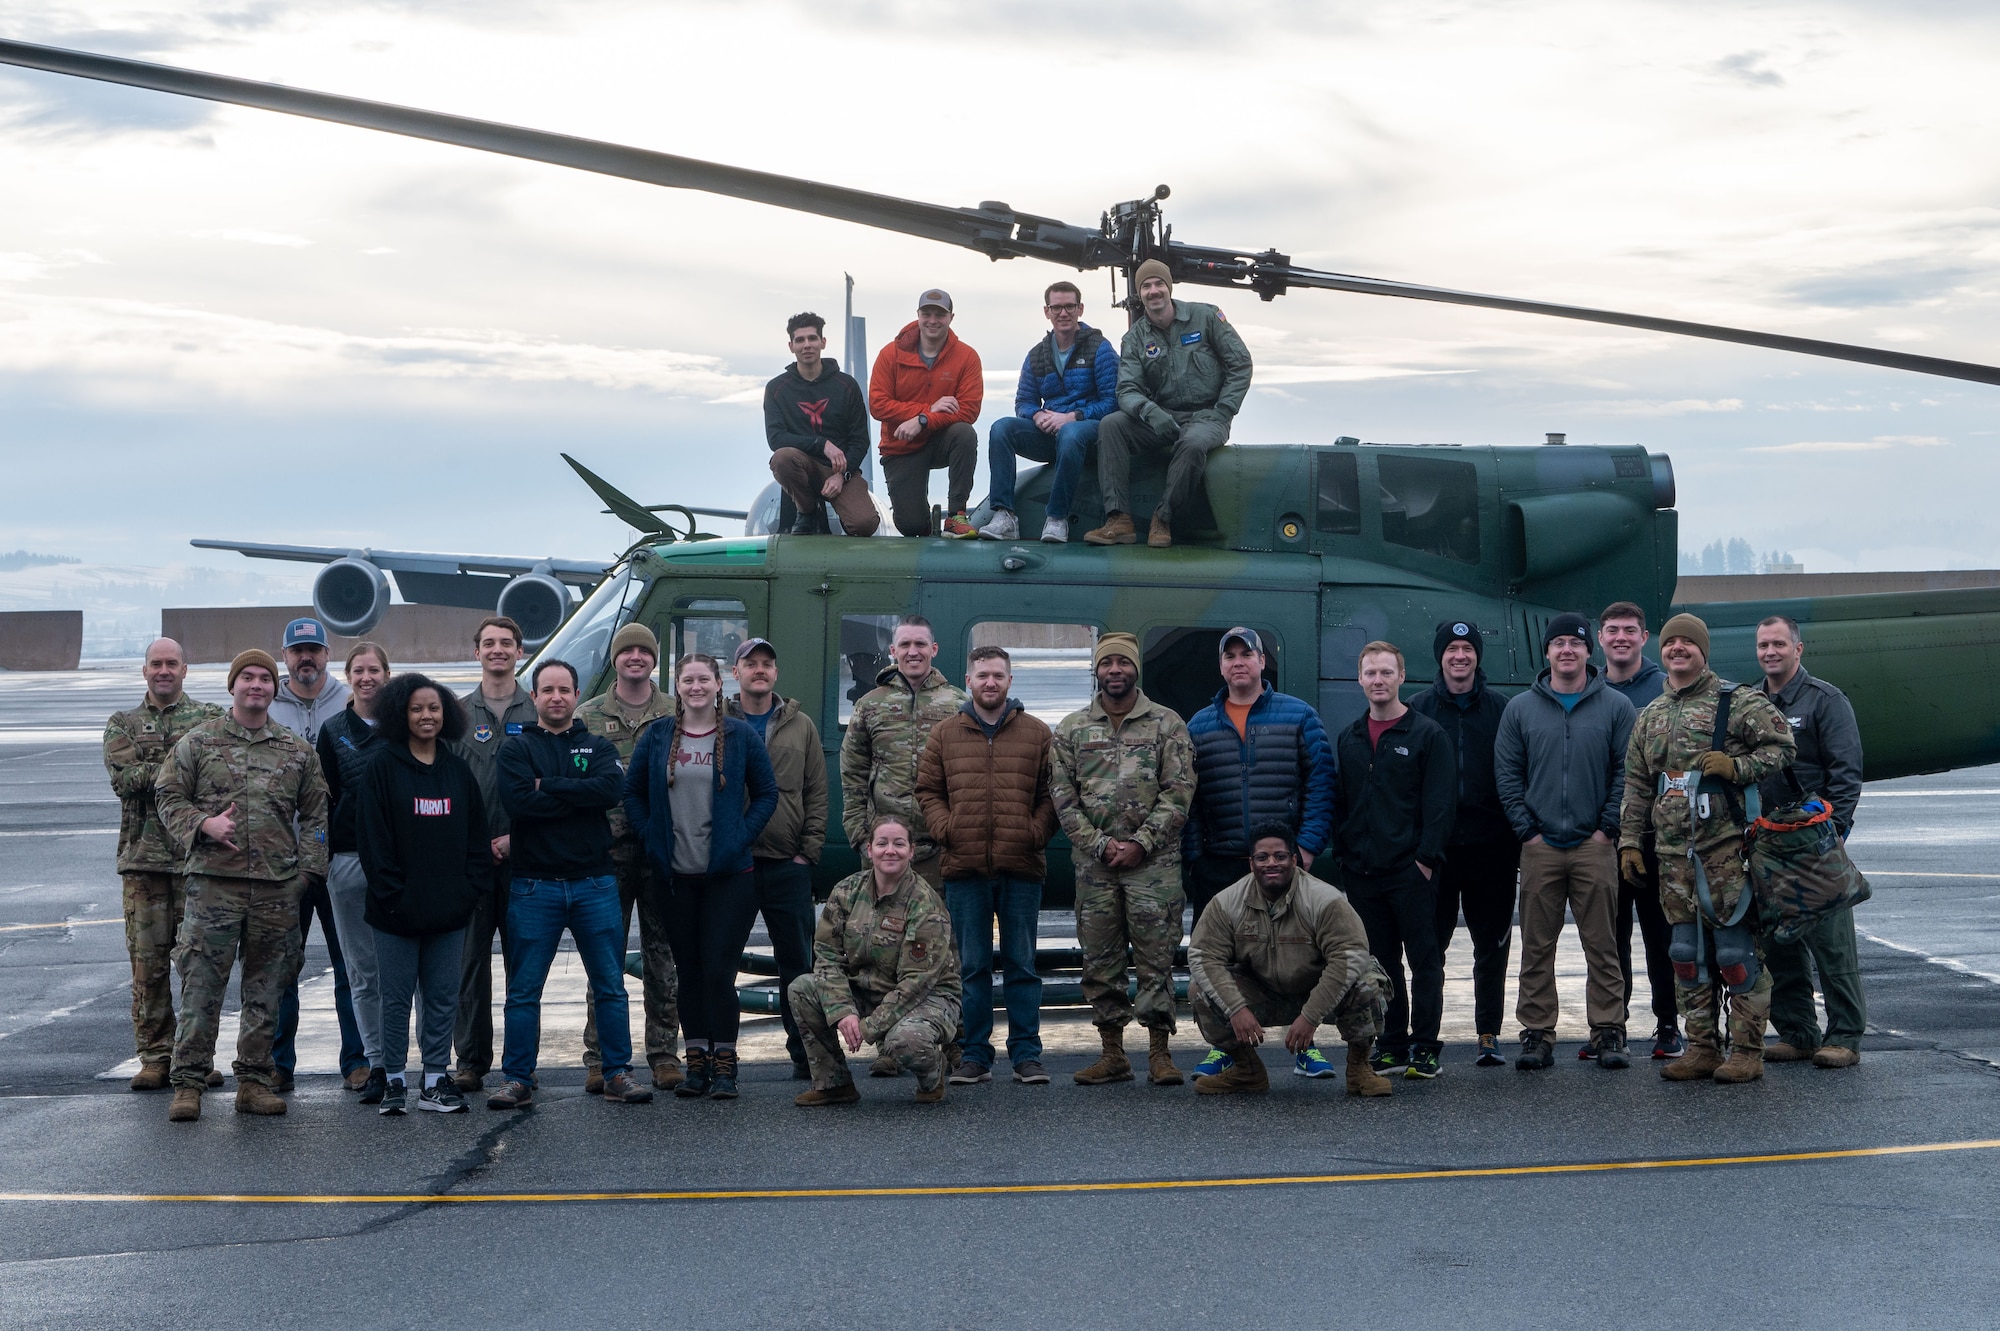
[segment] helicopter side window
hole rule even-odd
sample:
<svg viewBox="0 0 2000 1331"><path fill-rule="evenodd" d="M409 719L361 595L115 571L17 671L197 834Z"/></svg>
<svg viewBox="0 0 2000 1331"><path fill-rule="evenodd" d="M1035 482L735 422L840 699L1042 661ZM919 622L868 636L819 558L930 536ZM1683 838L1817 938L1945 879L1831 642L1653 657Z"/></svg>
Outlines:
<svg viewBox="0 0 2000 1331"><path fill-rule="evenodd" d="M988 621L972 625L966 649L991 645L1008 650L1013 674L1013 694L1031 714L1053 727L1071 713L1089 705L1095 691L1091 660L1098 630L1090 625Z"/></svg>
<svg viewBox="0 0 2000 1331"><path fill-rule="evenodd" d="M849 722L856 702L877 686L877 675L892 664L890 649L899 616L892 614L875 615L846 615L841 618L837 695L838 701L837 724L844 728Z"/></svg>
<svg viewBox="0 0 2000 1331"><path fill-rule="evenodd" d="M524 668L523 677L541 660L563 660L575 667L581 687L589 690L607 665L611 637L633 617L640 601L630 568L625 568L601 584Z"/></svg>
<svg viewBox="0 0 2000 1331"><path fill-rule="evenodd" d="M731 668L737 646L752 635L748 615L743 602L731 598L683 597L675 602L670 630L669 661L674 663L689 653L702 653L716 658L722 665L723 697L736 697L738 688ZM671 687L671 664L663 663L663 687Z"/></svg>
<svg viewBox="0 0 2000 1331"><path fill-rule="evenodd" d="M1351 453L1320 453L1317 462L1317 497L1315 515L1315 529L1323 534L1356 535L1360 532L1360 490L1356 456Z"/></svg>
<svg viewBox="0 0 2000 1331"><path fill-rule="evenodd" d="M1478 491L1475 466L1469 462L1385 455L1378 460L1383 538L1387 542L1464 563L1477 564L1480 556Z"/></svg>
<svg viewBox="0 0 2000 1331"><path fill-rule="evenodd" d="M1158 627L1147 630L1142 639L1141 685L1148 698L1173 710L1186 721L1209 703L1223 686L1218 663L1220 639L1226 628L1184 628ZM1258 633L1266 654L1265 680L1273 687L1277 686L1280 645L1270 626L1252 621L1248 625Z"/></svg>

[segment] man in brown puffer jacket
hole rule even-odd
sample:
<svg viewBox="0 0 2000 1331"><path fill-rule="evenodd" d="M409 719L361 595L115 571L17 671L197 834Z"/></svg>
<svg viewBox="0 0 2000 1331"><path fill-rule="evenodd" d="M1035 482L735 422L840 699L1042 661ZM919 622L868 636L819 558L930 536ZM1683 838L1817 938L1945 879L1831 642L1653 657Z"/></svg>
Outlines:
<svg viewBox="0 0 2000 1331"><path fill-rule="evenodd" d="M1004 648L976 647L967 659L969 700L959 712L935 726L921 756L916 791L930 835L941 847L946 901L958 950L963 984L963 1055L949 1079L957 1085L991 1080L993 921L998 915L1005 1001L1009 1017L1008 1054L1016 1082L1047 1084L1039 1028L1041 984L1034 965L1047 845L1058 828L1050 786L1051 729L1010 696L1012 663Z"/></svg>

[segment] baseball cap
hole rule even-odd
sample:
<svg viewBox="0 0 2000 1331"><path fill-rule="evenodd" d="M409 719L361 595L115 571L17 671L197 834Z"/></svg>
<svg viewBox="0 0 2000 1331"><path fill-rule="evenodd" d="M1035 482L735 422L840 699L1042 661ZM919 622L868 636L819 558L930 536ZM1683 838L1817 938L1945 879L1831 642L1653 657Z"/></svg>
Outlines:
<svg viewBox="0 0 2000 1331"><path fill-rule="evenodd" d="M1252 629L1240 626L1232 628L1225 633L1219 642L1218 651L1219 656L1225 653L1232 641L1240 641L1252 651L1260 653L1264 652L1259 635Z"/></svg>
<svg viewBox="0 0 2000 1331"><path fill-rule="evenodd" d="M320 622L312 618L298 618L287 624L283 636L283 648L289 649L295 646L316 646L324 648L329 646L327 634Z"/></svg>
<svg viewBox="0 0 2000 1331"><path fill-rule="evenodd" d="M744 640L736 649L733 658L733 663L740 663L751 653L760 648L770 653L775 661L777 654L775 648L769 640L759 637Z"/></svg>
<svg viewBox="0 0 2000 1331"><path fill-rule="evenodd" d="M937 306L948 312L953 312L952 299L948 292L941 289L933 288L925 291L920 295L917 308L919 311L928 306Z"/></svg>

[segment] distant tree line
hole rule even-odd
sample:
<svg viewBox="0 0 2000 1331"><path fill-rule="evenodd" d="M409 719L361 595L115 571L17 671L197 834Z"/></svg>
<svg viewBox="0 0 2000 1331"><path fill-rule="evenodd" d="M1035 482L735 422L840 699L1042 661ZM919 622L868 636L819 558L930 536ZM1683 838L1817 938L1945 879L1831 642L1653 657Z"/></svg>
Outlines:
<svg viewBox="0 0 2000 1331"><path fill-rule="evenodd" d="M1741 537L1714 541L1697 552L1681 551L1678 558L1678 572L1685 575L1708 576L1762 574L1771 571L1774 565L1795 565L1796 561L1790 551L1773 550L1760 553Z"/></svg>
<svg viewBox="0 0 2000 1331"><path fill-rule="evenodd" d="M79 557L41 554L20 549L9 553L0 553L0 571L15 571L29 567L63 564L74 564L82 562Z"/></svg>

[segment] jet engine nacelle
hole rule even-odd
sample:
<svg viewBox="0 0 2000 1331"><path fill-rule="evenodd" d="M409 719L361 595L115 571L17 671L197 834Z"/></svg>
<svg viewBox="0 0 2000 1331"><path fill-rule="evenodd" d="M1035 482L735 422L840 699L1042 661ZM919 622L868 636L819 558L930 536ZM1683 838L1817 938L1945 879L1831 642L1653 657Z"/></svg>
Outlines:
<svg viewBox="0 0 2000 1331"><path fill-rule="evenodd" d="M382 569L365 559L351 555L328 563L315 579L312 598L316 614L328 630L343 637L364 636L382 620L392 600L388 578Z"/></svg>
<svg viewBox="0 0 2000 1331"><path fill-rule="evenodd" d="M536 571L519 575L508 582L498 596L496 612L513 619L522 627L523 648L536 649L543 645L560 627L573 607L568 587L549 573Z"/></svg>

